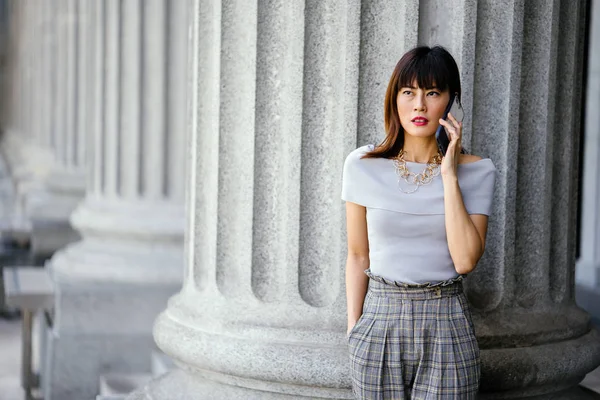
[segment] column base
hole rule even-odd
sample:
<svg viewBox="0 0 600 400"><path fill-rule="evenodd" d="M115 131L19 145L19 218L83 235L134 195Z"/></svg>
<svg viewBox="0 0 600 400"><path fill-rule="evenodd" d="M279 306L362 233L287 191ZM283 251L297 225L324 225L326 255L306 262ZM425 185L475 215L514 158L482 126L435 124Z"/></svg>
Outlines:
<svg viewBox="0 0 600 400"><path fill-rule="evenodd" d="M482 372L480 391L483 399L510 399L533 398L548 399L567 391L576 389L579 382L591 371L600 366L600 334L596 329L592 329L587 333L574 339L534 346L491 349L481 350Z"/></svg>
<svg viewBox="0 0 600 400"><path fill-rule="evenodd" d="M303 389L306 395L296 395L264 391L228 385L207 379L198 374L182 369L176 369L153 381L129 395L125 400L289 400L326 399L353 399L349 389L345 397L326 397L310 394L310 388Z"/></svg>
<svg viewBox="0 0 600 400"><path fill-rule="evenodd" d="M23 132L9 130L4 133L0 143L0 148L5 159L11 176L18 186L18 182L26 180L42 180L54 163L54 157L50 149L43 147L32 142L32 139L26 137Z"/></svg>
<svg viewBox="0 0 600 400"><path fill-rule="evenodd" d="M44 260L50 257L57 251L71 243L77 242L82 237L72 227L68 220L38 219L32 219L31 224L30 237L29 237L32 256L36 259Z"/></svg>
<svg viewBox="0 0 600 400"><path fill-rule="evenodd" d="M70 216L85 196L85 176L81 171L56 169L46 178L44 187L38 190L30 192L25 199L25 211L31 223L31 250L34 257L48 257L58 250L71 243L78 241L82 237L71 227Z"/></svg>
<svg viewBox="0 0 600 400"><path fill-rule="evenodd" d="M132 373L149 372L151 363L151 351L153 347L153 343L151 334L141 335L124 335L61 333L51 329L47 332L46 343L45 366L43 367L41 381L44 400L72 400L95 399L99 392L99 386L100 376L108 372L125 374Z"/></svg>
<svg viewBox="0 0 600 400"><path fill-rule="evenodd" d="M579 387L574 387L558 393L548 394L530 397L519 397L514 399L521 400L600 400L600 394L591 391L585 388ZM488 395L484 394L480 394L478 399L483 400L501 399L503 397L495 397Z"/></svg>
<svg viewBox="0 0 600 400"><path fill-rule="evenodd" d="M57 253L47 264L55 286L53 326L47 330L45 364L41 376L45 400L70 400L93 399L98 393L100 376L109 373L145 373L150 371L152 350L156 349L152 336L152 328L156 315L167 306L168 299L181 287L181 282L171 278L176 275L173 271L182 269L172 256L168 264L152 265L152 260L135 251L126 252L113 246L93 248L88 242L78 242ZM161 282L154 279L150 280L144 273L144 267L155 269L162 267L165 279ZM119 269L131 271L123 276L113 273Z"/></svg>

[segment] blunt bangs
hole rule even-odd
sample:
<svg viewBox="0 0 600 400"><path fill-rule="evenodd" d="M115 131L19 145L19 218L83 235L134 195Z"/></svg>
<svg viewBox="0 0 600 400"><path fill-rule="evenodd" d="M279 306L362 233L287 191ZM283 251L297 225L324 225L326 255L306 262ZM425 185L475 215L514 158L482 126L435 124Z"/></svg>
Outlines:
<svg viewBox="0 0 600 400"><path fill-rule="evenodd" d="M404 130L399 119L397 100L399 91L403 87L411 87L415 84L422 89L430 89L434 87L443 92L448 90L450 94L457 93L461 99L461 90L460 75L457 64L451 54L441 46L428 47L421 46L412 49L403 55L395 67L386 89L384 104L384 124L386 135L385 139L373 150L365 154L362 158L384 158L389 159L397 156L404 145ZM464 147L460 152L465 152Z"/></svg>
<svg viewBox="0 0 600 400"><path fill-rule="evenodd" d="M441 91L447 90L460 93L460 79L457 65L451 55L443 48L437 46L432 48L424 47L419 47L412 50L407 56L406 62L401 69L398 81L397 92L403 87L412 87L415 81L420 88L427 89L435 87Z"/></svg>

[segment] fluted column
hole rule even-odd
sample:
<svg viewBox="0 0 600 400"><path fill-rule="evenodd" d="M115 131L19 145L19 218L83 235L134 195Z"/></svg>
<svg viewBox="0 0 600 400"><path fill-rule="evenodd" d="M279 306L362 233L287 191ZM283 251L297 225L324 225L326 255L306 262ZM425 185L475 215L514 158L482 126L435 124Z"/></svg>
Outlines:
<svg viewBox="0 0 600 400"><path fill-rule="evenodd" d="M23 33L24 15L24 3L9 2L9 18L11 22L9 32L7 53L6 60L4 104L3 111L3 123L2 146L3 154L11 170L13 170L20 160L20 144L25 141L24 138L19 136L19 115L21 100L24 91L20 90L22 68L21 55L23 49L24 37Z"/></svg>
<svg viewBox="0 0 600 400"><path fill-rule="evenodd" d="M50 157L48 149L44 147L41 139L43 130L37 119L40 115L40 99L42 92L42 87L38 84L40 80L40 74L44 66L40 56L43 44L44 26L44 18L38 7L32 2L14 2L11 7L12 14L11 29L14 42L9 57L10 73L11 77L10 88L11 100L10 115L6 129L8 142L6 148L7 158L11 165L12 172L17 181L37 180L44 175L44 168L49 161Z"/></svg>
<svg viewBox="0 0 600 400"><path fill-rule="evenodd" d="M45 76L51 80L45 81L47 89L41 93L40 99L53 93L55 102L49 110L43 108L39 120L49 124L45 126L53 135L51 143L54 150L55 162L45 178L43 191L30 198L26 206L32 223L31 248L34 256L49 256L59 249L79 238L69 223L69 217L85 194L86 135L90 134L92 120L89 115L90 104L86 95L93 82L88 72L92 68L88 66L93 49L87 41L89 0L58 0L55 4L49 3L40 6L47 9L43 16L52 18L54 16L57 24L56 37L56 56L53 60L53 53L47 54L48 61L56 61L56 67ZM51 119L46 117L46 111L54 112ZM46 50L52 50L52 42L49 42Z"/></svg>
<svg viewBox="0 0 600 400"><path fill-rule="evenodd" d="M474 153L492 158L498 168L494 212L490 219L485 255L477 269L467 280L467 294L473 306L477 334L482 353L482 398L518 398L534 395L547 396L571 389L590 371L600 364L600 345L598 333L590 329L589 315L576 306L574 299L574 281L577 223L582 76L584 61L585 4L567 1L461 1L458 8L448 2L441 10L435 1L421 1L419 39L423 43L442 42L456 55L462 72L466 112L464 145Z"/></svg>
<svg viewBox="0 0 600 400"><path fill-rule="evenodd" d="M4 106L4 131L2 141L2 149L10 171L14 189L12 195L14 202L12 209L12 219L9 230L16 231L29 231L29 221L26 211L28 198L42 188L44 179L53 161L53 155L48 145L49 127L43 124L43 102L46 92L42 73L51 66L43 56L48 34L46 17L35 3L30 1L11 2L11 44L7 57L8 76L5 88L9 90L4 101L11 103Z"/></svg>
<svg viewBox="0 0 600 400"><path fill-rule="evenodd" d="M600 327L600 173L600 121L600 70L600 4L594 2L591 8L592 14L590 18L591 23L588 72L585 128L583 162L584 169L582 186L581 237L580 255L576 271L577 291L578 304L590 312L596 323Z"/></svg>
<svg viewBox="0 0 600 400"><path fill-rule="evenodd" d="M78 37L86 42L85 49L92 50L82 72L78 72L78 82L93 82L75 92L78 104L86 103L85 117L78 113L66 123L65 143L75 143L67 137L78 137L74 127L87 128L88 170L86 196L70 218L83 239L56 253L48 265L57 289L54 324L50 332L44 380L44 398L62 400L92 398L97 394L99 374L149 371L153 345L151 334L152 320L181 285L183 272L185 112L186 13L185 2L162 0L94 1L76 1L86 12L87 27ZM80 152L76 145L65 146L64 158L74 165ZM77 124L77 118L86 118L87 124ZM76 356L77 352L85 352L86 357Z"/></svg>
<svg viewBox="0 0 600 400"><path fill-rule="evenodd" d="M375 110L370 100L359 103L359 64L364 65L365 80L382 75L386 67L392 68L396 58L387 54L384 63L359 58L361 24L360 1L311 1L304 3L277 1L190 2L190 78L189 89L190 169L185 281L182 291L169 302L169 308L158 317L154 332L157 345L183 367L132 394L131 399L228 399L351 398L346 341L343 332L346 321L343 275L345 261L342 211L339 200L341 163L356 140L359 110ZM374 6L369 18L381 18L390 26L404 17L403 2L394 5ZM399 53L407 47L404 40L387 42L389 51ZM362 89L381 97L386 88L370 86ZM365 34L366 46L374 46L375 38ZM376 49L378 54L386 53L385 49Z"/></svg>
<svg viewBox="0 0 600 400"><path fill-rule="evenodd" d="M183 288L156 321L155 342L182 367L134 392L128 399L229 399L350 398L345 326L343 210L338 199L343 156L356 147L383 139L382 107L384 91L396 61L412 45L444 43L455 56L461 68L466 113L464 145L475 154L492 158L498 169L495 209L489 224L486 256L466 282L482 354L482 398L521 398L534 395L575 395L577 382L600 363L599 333L590 329L589 316L574 303L577 192L585 7L568 1L468 0L449 2L418 0L378 2L340 1L294 3L274 1L234 2L191 1L190 124L191 162L185 280Z"/></svg>

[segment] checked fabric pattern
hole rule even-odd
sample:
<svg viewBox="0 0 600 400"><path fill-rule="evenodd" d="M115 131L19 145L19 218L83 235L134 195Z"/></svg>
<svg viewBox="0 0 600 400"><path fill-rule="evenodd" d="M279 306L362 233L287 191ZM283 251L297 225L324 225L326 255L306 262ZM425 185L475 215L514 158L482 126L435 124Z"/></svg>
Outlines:
<svg viewBox="0 0 600 400"><path fill-rule="evenodd" d="M453 399L467 400L476 398L480 379L480 368L479 349L468 303L460 279L443 285L424 287L398 286L396 282L387 282L382 278L371 274L366 271L370 278L361 318L348 334L348 340L354 396L358 399L381 400L395 399L426 400L440 399L449 400Z"/></svg>

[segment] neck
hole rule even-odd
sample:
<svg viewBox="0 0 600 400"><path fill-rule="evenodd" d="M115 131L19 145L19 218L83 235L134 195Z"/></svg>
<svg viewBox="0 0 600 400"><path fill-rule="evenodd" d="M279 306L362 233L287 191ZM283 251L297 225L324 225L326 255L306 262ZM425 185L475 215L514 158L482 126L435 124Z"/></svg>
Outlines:
<svg viewBox="0 0 600 400"><path fill-rule="evenodd" d="M406 134L403 149L405 153L404 160L419 163L428 163L438 152L438 148L435 139L431 137L423 138L413 137Z"/></svg>

